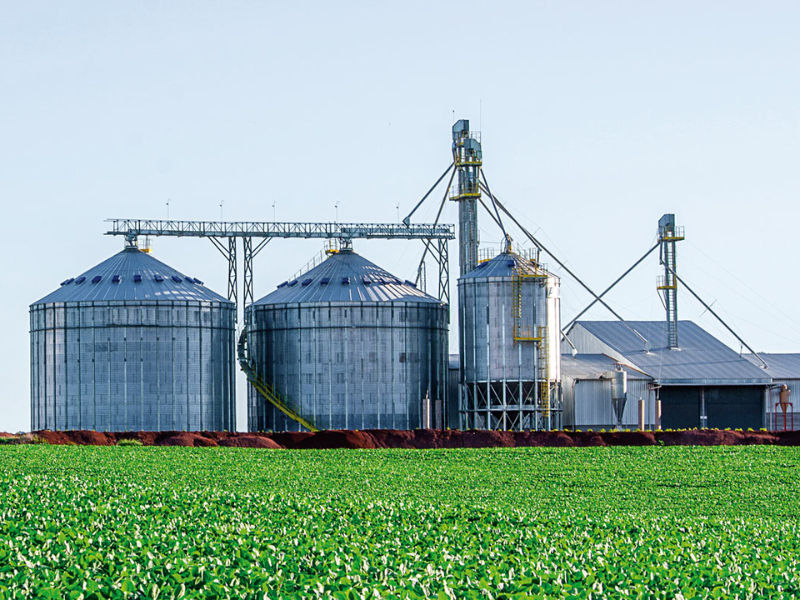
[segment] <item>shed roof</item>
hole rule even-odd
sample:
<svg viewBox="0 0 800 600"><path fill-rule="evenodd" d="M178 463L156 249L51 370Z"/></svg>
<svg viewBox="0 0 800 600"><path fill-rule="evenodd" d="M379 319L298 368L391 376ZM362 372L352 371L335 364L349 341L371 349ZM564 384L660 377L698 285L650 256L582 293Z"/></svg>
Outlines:
<svg viewBox="0 0 800 600"><path fill-rule="evenodd" d="M600 341L612 351L620 354L625 360L664 384L685 385L763 385L771 382L769 374L759 368L691 321L678 321L680 350L668 349L666 321L627 321L628 325L645 337L650 342L650 351L646 354L643 342L621 321L580 321L575 324Z"/></svg>
<svg viewBox="0 0 800 600"><path fill-rule="evenodd" d="M200 280L187 276L146 253L132 247L125 249L81 274L67 279L56 290L33 304L41 304L59 302L135 301L197 301L230 302L225 298L205 287Z"/></svg>
<svg viewBox="0 0 800 600"><path fill-rule="evenodd" d="M652 378L643 372L603 354L580 354L573 356L570 354L562 354L561 361L561 368L563 376L578 380L599 379L604 373L614 370L614 364L622 364L623 370L627 372L629 379L640 380L651 380Z"/></svg>
<svg viewBox="0 0 800 600"><path fill-rule="evenodd" d="M800 354L784 353L786 354L770 353L771 354L760 353L760 355L770 367L764 371L776 380L784 380L795 379L800 380ZM761 365L761 362L753 354L745 354L744 357L755 365Z"/></svg>
<svg viewBox="0 0 800 600"><path fill-rule="evenodd" d="M437 299L416 288L414 284L398 278L350 250L344 250L332 255L323 262L296 279L281 283L276 290L255 302L255 305L292 303L343 302L390 302L394 301L418 303L441 303Z"/></svg>

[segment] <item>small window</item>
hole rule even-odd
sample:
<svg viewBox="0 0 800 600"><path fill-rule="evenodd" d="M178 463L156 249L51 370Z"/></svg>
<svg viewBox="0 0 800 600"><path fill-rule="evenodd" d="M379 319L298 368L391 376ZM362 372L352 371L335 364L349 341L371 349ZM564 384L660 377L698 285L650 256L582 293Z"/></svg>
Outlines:
<svg viewBox="0 0 800 600"><path fill-rule="evenodd" d="M172 278L173 281L177 283L181 283L182 281L182 280L179 276L175 275L173 275Z"/></svg>
<svg viewBox="0 0 800 600"><path fill-rule="evenodd" d="M141 274L135 274L133 277L134 284L135 283L140 283L142 282L142 278Z"/></svg>
<svg viewBox="0 0 800 600"><path fill-rule="evenodd" d="M350 283L350 278L348 277L343 277L341 281L342 285L349 285Z"/></svg>
<svg viewBox="0 0 800 600"><path fill-rule="evenodd" d="M69 282L69 280L64 280L66 281L61 282L60 286L62 286L62 287L68 284Z"/></svg>
<svg viewBox="0 0 800 600"><path fill-rule="evenodd" d="M288 281L285 281L283 282L276 287L279 289L288 286Z"/></svg>
<svg viewBox="0 0 800 600"><path fill-rule="evenodd" d="M161 276L157 274L155 275L154 276L154 280L159 283L160 283L164 281L164 278Z"/></svg>
<svg viewBox="0 0 800 600"><path fill-rule="evenodd" d="M291 287L295 286L298 282L296 279L290 282L289 282L288 286Z"/></svg>
<svg viewBox="0 0 800 600"><path fill-rule="evenodd" d="M204 283L203 281L198 279L199 278L193 278L193 283L197 284L198 285L204 285Z"/></svg>
<svg viewBox="0 0 800 600"><path fill-rule="evenodd" d="M416 284L415 283L408 280L407 281L406 279L405 284L410 286L416 288Z"/></svg>
<svg viewBox="0 0 800 600"><path fill-rule="evenodd" d="M510 269L511 268L515 267L516 264L514 260L509 260L507 261L507 265Z"/></svg>
<svg viewBox="0 0 800 600"><path fill-rule="evenodd" d="M477 269L481 269L485 267L488 263L484 262L478 264Z"/></svg>
<svg viewBox="0 0 800 600"><path fill-rule="evenodd" d="M329 278L325 277L327 278L322 278L320 282L320 285L328 285L330 281L330 278Z"/></svg>
<svg viewBox="0 0 800 600"><path fill-rule="evenodd" d="M302 283L302 286L308 286L310 283L311 285L312 280L311 278L307 278L309 279L305 279Z"/></svg>
<svg viewBox="0 0 800 600"><path fill-rule="evenodd" d="M369 277L365 276L361 278L363 279L362 280L363 284L368 286L369 285L371 284L371 281Z"/></svg>
<svg viewBox="0 0 800 600"><path fill-rule="evenodd" d="M112 278L112 283L119 284L121 280L121 277L118 275L114 275Z"/></svg>
<svg viewBox="0 0 800 600"><path fill-rule="evenodd" d="M194 279L193 278L189 276L185 276L184 279L186 282L190 283L194 283Z"/></svg>
<svg viewBox="0 0 800 600"><path fill-rule="evenodd" d="M99 283L102 280L102 276L98 276L100 275L96 276L92 279L92 283L95 284Z"/></svg>
<svg viewBox="0 0 800 600"><path fill-rule="evenodd" d="M75 281L76 284L80 284L84 282L86 279L86 277L84 276L79 276Z"/></svg>
<svg viewBox="0 0 800 600"><path fill-rule="evenodd" d="M384 285L387 285L392 282L391 281L385 278L381 277L380 279L380 283Z"/></svg>

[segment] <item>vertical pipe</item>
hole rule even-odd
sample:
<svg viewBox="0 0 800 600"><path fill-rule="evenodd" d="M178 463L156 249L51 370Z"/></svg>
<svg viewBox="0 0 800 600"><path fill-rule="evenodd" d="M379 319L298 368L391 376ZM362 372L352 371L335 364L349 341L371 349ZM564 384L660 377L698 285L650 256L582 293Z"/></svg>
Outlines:
<svg viewBox="0 0 800 600"><path fill-rule="evenodd" d="M640 397L638 404L638 427L640 431L645 431L645 401Z"/></svg>
<svg viewBox="0 0 800 600"><path fill-rule="evenodd" d="M701 386L700 409L700 423L701 429L707 428L707 420L705 400L705 388Z"/></svg>

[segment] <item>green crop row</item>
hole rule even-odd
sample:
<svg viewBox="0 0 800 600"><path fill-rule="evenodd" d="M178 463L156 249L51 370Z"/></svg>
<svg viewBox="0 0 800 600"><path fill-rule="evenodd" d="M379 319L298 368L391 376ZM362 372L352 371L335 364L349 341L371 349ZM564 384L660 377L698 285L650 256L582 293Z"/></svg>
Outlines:
<svg viewBox="0 0 800 600"><path fill-rule="evenodd" d="M800 449L765 447L533 448L460 450L276 451L188 448L3 446L0 450L0 598L687 598L795 598L800 596L800 495Z"/></svg>

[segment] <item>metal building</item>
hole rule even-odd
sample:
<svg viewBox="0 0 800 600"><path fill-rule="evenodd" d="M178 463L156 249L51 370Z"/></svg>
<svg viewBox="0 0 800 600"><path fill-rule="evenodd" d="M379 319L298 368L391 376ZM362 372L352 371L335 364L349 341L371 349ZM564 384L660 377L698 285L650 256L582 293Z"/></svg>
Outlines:
<svg viewBox="0 0 800 600"><path fill-rule="evenodd" d="M680 349L670 349L670 328L665 321L578 321L569 333L569 338L579 354L603 354L615 361L632 366L653 378L662 404L662 428L758 428L766 426L766 406L772 379L767 371L756 366L691 321L680 321ZM570 348L565 341L561 351L568 352Z"/></svg>
<svg viewBox="0 0 800 600"><path fill-rule="evenodd" d="M772 379L772 384L767 391L766 404L766 427L771 430L800 430L800 354L769 354L761 353L760 356L768 363L769 367L766 372ZM762 363L757 357L751 354L745 354L744 357L758 367ZM787 392L781 399L781 391ZM787 390L782 390L785 385Z"/></svg>
<svg viewBox="0 0 800 600"><path fill-rule="evenodd" d="M31 354L31 429L119 431L136 430L235 430L234 375L235 305L202 285L201 281L181 273L138 249L132 241L124 250L82 274L63 281L60 288L30 306Z"/></svg>
<svg viewBox="0 0 800 600"><path fill-rule="evenodd" d="M555 429L561 426L560 390L559 386L561 365L560 340L560 296L559 279L545 270L536 259L521 256L508 249L490 260L479 263L475 269L459 278L460 382L461 426L465 429L502 429L506 430Z"/></svg>
<svg viewBox="0 0 800 600"><path fill-rule="evenodd" d="M367 429L374 428L411 429L423 426L442 427L446 420L446 387L448 364L448 306L417 289L412 283L399 279L345 247L296 279L281 283L275 291L248 307L246 313L248 353L255 371L278 400L272 402L250 385L248 395L248 426L251 431L301 429L301 424L276 408L278 404L291 406L291 410L318 429ZM424 423L423 412L431 417Z"/></svg>
<svg viewBox="0 0 800 600"><path fill-rule="evenodd" d="M603 429L612 430L616 424L612 401L612 374L615 364L620 364L606 355L592 354L579 354L575 356L566 353L562 358L563 427L578 430L592 429L596 431ZM621 420L623 428L638 429L638 404L641 399L645 401L645 428L654 429L656 424L656 392L653 385L653 379L645 373L628 365L622 365L627 375L627 399Z"/></svg>

